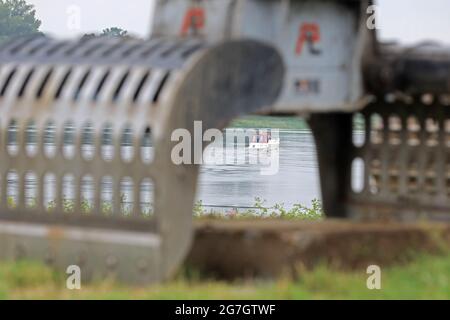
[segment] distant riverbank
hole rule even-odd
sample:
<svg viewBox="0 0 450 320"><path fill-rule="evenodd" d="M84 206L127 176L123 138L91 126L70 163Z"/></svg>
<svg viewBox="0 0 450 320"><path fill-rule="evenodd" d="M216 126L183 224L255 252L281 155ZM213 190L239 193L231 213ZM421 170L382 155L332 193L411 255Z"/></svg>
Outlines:
<svg viewBox="0 0 450 320"><path fill-rule="evenodd" d="M229 127L234 128L272 128L288 130L310 130L305 120L299 117L293 116L268 116L252 115L242 117L233 121Z"/></svg>
<svg viewBox="0 0 450 320"><path fill-rule="evenodd" d="M249 115L237 119L232 122L229 127L232 128L268 128L272 129L293 130L310 130L310 129L305 119L298 116L269 116L253 115ZM358 131L363 131L365 126L364 119L359 113L353 120L353 128Z"/></svg>

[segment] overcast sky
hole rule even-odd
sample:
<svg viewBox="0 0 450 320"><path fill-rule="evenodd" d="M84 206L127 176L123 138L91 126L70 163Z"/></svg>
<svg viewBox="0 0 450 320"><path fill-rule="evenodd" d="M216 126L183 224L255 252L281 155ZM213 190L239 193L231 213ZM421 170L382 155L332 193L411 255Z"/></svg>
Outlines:
<svg viewBox="0 0 450 320"><path fill-rule="evenodd" d="M35 4L38 16L43 22L42 31L61 37L70 37L81 33L96 32L108 27L117 26L127 30L132 33L142 36L148 36L150 28L154 0L28 0L28 2ZM379 20L380 34L383 39L398 40L402 42L411 43L426 39L439 40L450 45L450 0L378 0L379 8ZM68 16L75 7L81 9L80 30L71 30L68 26Z"/></svg>

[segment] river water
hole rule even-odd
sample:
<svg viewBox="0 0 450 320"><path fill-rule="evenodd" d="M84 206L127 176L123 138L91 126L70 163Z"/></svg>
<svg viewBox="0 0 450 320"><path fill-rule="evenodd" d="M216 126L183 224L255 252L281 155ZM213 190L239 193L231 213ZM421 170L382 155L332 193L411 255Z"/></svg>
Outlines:
<svg viewBox="0 0 450 320"><path fill-rule="evenodd" d="M279 130L280 145L278 150L271 150L275 155L270 157L271 161L259 161L262 163L243 163L239 164L226 162L226 164L207 164L202 167L199 182L199 191L197 199L202 201L203 206L207 208L226 209L230 207L244 208L254 206L256 196L266 201L265 206L270 207L276 204L283 204L287 209L296 204L309 205L312 200L321 198L317 164L315 150L315 146L311 132L306 130ZM266 175L261 172L261 167L275 167L274 174ZM246 148L242 145L237 145L237 152L245 152ZM278 162L274 164L275 157Z"/></svg>

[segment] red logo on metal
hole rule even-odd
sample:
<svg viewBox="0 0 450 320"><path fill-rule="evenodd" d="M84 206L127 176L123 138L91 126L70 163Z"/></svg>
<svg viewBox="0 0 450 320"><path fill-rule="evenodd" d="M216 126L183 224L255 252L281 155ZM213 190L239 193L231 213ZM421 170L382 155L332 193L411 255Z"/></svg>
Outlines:
<svg viewBox="0 0 450 320"><path fill-rule="evenodd" d="M181 36L186 36L190 34L197 34L199 30L203 29L205 25L205 12L203 8L199 7L193 7L188 10L185 15L183 21L182 27L180 32Z"/></svg>
<svg viewBox="0 0 450 320"><path fill-rule="evenodd" d="M299 55L301 55L306 42L309 48L309 52L314 55L320 54L322 52L314 46L321 40L320 31L320 26L316 23L303 23L300 27L298 41L297 39L296 52Z"/></svg>

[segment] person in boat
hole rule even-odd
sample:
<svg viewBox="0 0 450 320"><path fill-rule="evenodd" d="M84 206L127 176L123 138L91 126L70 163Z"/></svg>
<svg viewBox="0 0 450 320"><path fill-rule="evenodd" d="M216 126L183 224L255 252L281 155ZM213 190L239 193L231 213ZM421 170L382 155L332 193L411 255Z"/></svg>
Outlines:
<svg viewBox="0 0 450 320"><path fill-rule="evenodd" d="M252 141L252 143L269 143L272 139L271 135L267 133L261 133L263 134L258 134L253 136Z"/></svg>

